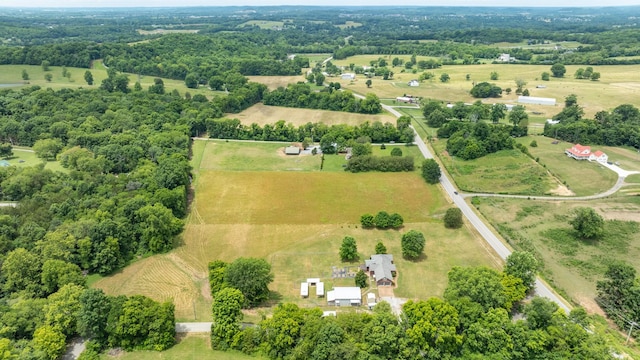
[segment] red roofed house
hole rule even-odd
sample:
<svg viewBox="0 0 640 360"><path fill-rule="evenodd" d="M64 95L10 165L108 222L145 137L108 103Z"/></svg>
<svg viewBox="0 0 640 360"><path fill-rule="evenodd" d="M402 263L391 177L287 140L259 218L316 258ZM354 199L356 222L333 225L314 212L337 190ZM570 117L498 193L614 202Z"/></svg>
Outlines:
<svg viewBox="0 0 640 360"><path fill-rule="evenodd" d="M590 146L584 146L577 144L568 149L566 149L565 152L568 156L573 158L577 160L586 160L591 161L595 160L601 163L606 163L608 159L607 155L601 151L597 151L592 153Z"/></svg>

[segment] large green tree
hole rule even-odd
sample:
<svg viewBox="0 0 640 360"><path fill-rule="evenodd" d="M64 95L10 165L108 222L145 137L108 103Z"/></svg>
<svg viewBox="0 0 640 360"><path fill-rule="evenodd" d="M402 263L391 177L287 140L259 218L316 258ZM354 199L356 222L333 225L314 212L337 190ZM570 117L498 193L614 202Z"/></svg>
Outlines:
<svg viewBox="0 0 640 360"><path fill-rule="evenodd" d="M604 228L605 222L603 217L596 212L593 208L582 207L576 209L574 218L569 221L569 222L577 232L579 237L586 239L591 239L599 237L604 233Z"/></svg>
<svg viewBox="0 0 640 360"><path fill-rule="evenodd" d="M355 240L353 237L345 236L340 247L339 254L342 261L354 261L358 259L357 245Z"/></svg>
<svg viewBox="0 0 640 360"><path fill-rule="evenodd" d="M241 291L245 298L245 306L251 307L259 304L268 299L269 295L268 285L273 281L273 275L271 271L271 266L265 259L249 258L238 258L226 267L225 276L225 281L232 287Z"/></svg>
<svg viewBox="0 0 640 360"><path fill-rule="evenodd" d="M527 289L528 291L533 289L535 285L536 276L539 266L539 264L535 257L529 252L525 251L515 251L507 257L504 269L505 273L516 277L522 280L523 284Z"/></svg>
<svg viewBox="0 0 640 360"><path fill-rule="evenodd" d="M439 166L437 162L433 159L425 159L422 163L422 176L428 184L435 184L440 181L441 171Z"/></svg>
<svg viewBox="0 0 640 360"><path fill-rule="evenodd" d="M560 78L563 77L566 72L566 67L561 63L557 63L553 64L550 70L552 74L552 76Z"/></svg>
<svg viewBox="0 0 640 360"><path fill-rule="evenodd" d="M455 207L456 208L451 208L447 209L447 210L444 217L444 224L446 228L453 228L453 229L462 227L463 223L462 214L461 210L459 208Z"/></svg>
<svg viewBox="0 0 640 360"><path fill-rule="evenodd" d="M239 289L231 288L224 288L215 294L212 306L212 310L211 345L214 350L226 350L230 348L233 342L234 337L240 332L240 322L243 316L242 312L242 308L244 304L244 297Z"/></svg>
<svg viewBox="0 0 640 360"><path fill-rule="evenodd" d="M86 339L90 339L97 342L102 346L106 346L108 337L107 326L108 316L111 310L111 299L100 289L87 289L79 296L80 308L77 316L78 334Z"/></svg>
<svg viewBox="0 0 640 360"><path fill-rule="evenodd" d="M422 254L424 249L425 243L425 239L423 234L415 230L411 230L402 235L401 241L401 245L403 257L410 259L418 259Z"/></svg>

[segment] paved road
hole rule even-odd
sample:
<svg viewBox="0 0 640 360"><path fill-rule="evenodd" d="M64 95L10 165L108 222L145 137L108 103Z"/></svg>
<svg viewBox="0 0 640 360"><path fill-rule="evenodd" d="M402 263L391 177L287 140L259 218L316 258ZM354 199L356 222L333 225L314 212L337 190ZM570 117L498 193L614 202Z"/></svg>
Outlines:
<svg viewBox="0 0 640 360"><path fill-rule="evenodd" d="M499 256L504 260L511 254L511 250L488 228L480 218L467 203L462 196L456 195L457 191L448 176L445 169L443 169L440 182L446 192L467 219ZM539 296L548 298L556 303L568 313L570 309L565 300L553 292L551 288L538 277L535 284L535 294ZM414 129L415 137L415 142L424 157L428 159L433 157L426 145ZM386 105L382 105L383 108L397 117L402 115L390 106Z"/></svg>

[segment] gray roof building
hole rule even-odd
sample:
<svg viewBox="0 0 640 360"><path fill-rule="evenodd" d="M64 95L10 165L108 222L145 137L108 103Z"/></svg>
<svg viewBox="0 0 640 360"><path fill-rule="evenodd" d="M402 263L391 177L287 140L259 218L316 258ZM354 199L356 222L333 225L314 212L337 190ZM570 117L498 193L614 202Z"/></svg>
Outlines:
<svg viewBox="0 0 640 360"><path fill-rule="evenodd" d="M378 285L394 285L394 278L396 274L396 267L393 261L393 255L389 254L375 254L377 255L372 255L370 260L365 260L365 264L366 270L373 276L375 280Z"/></svg>

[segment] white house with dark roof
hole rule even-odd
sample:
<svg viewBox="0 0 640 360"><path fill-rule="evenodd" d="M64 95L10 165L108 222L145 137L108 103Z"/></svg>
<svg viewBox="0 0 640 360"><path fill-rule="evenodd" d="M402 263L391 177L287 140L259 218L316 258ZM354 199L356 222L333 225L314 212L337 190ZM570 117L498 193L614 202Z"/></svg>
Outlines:
<svg viewBox="0 0 640 360"><path fill-rule="evenodd" d="M378 286L390 286L394 285L394 278L396 274L396 267L393 261L393 255L389 254L377 254L371 256L371 259L365 261L365 269L372 277L373 275L375 281Z"/></svg>

